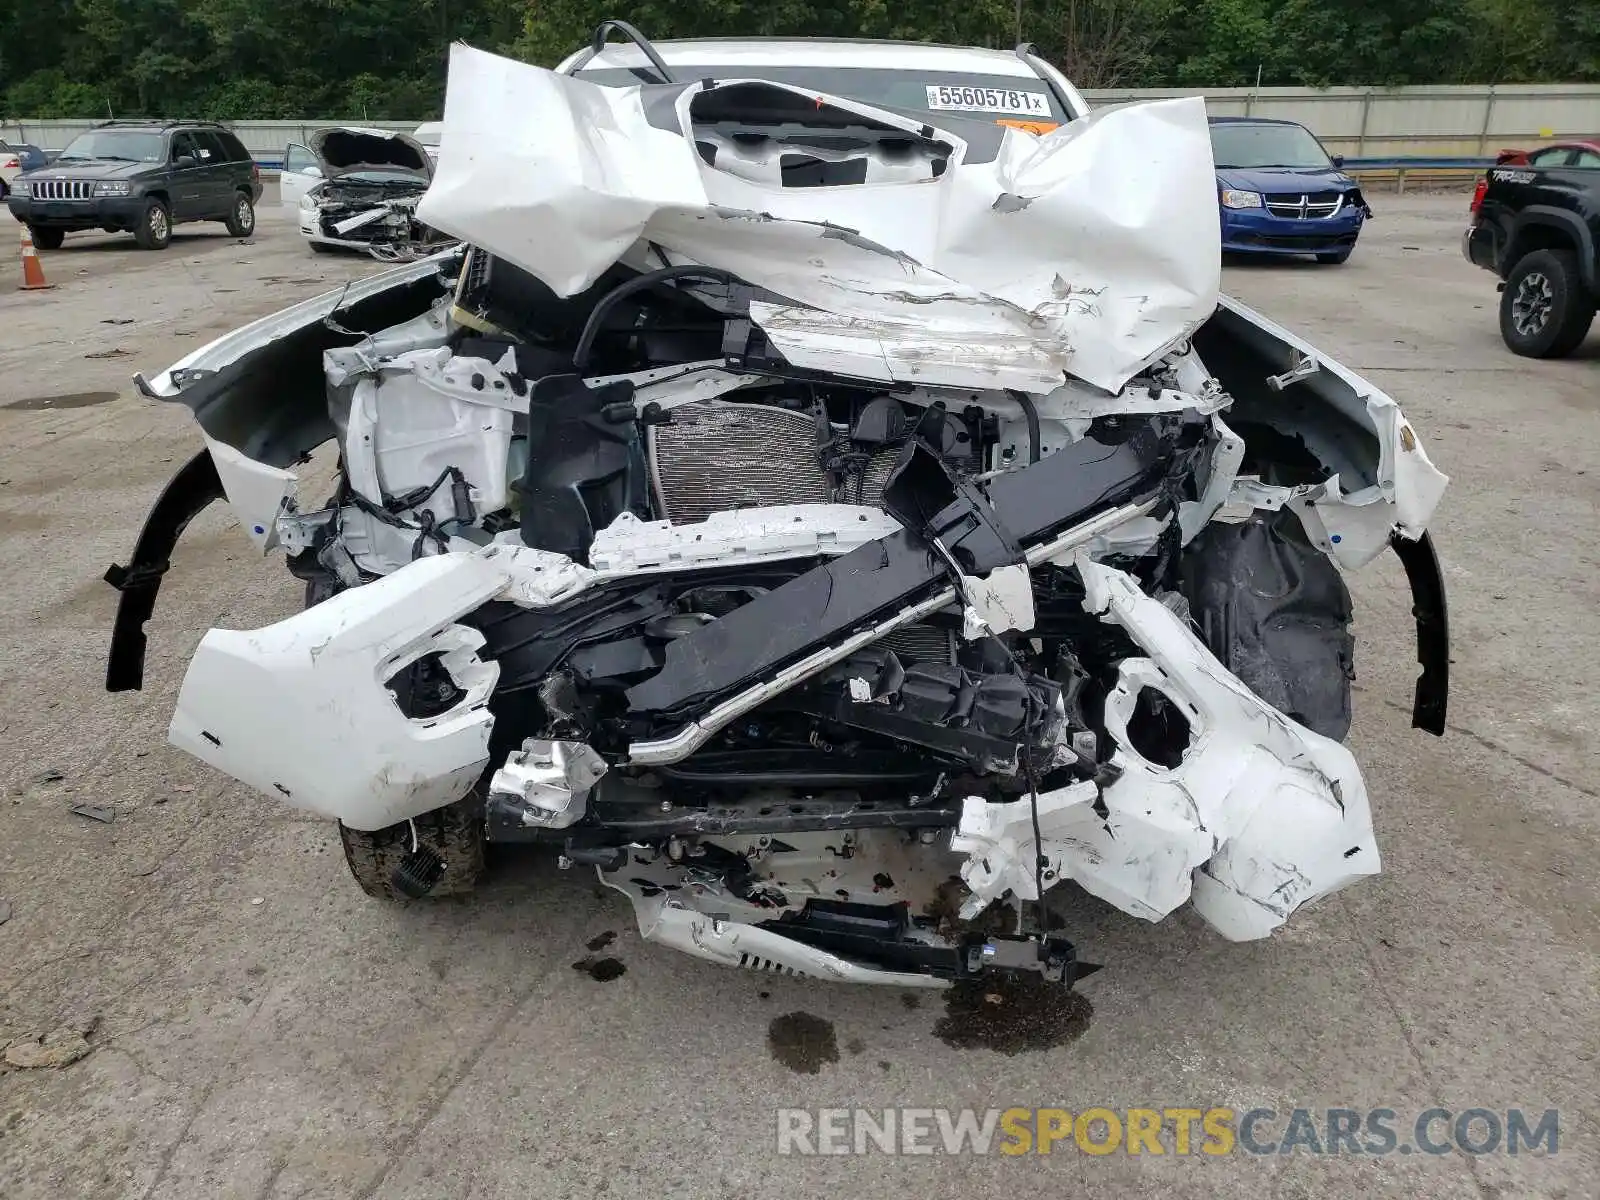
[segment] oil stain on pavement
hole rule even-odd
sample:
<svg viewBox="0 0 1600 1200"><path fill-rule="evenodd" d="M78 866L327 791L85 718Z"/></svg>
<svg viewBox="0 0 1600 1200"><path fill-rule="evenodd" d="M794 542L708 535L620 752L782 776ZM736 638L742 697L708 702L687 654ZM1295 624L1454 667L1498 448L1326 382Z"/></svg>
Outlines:
<svg viewBox="0 0 1600 1200"><path fill-rule="evenodd" d="M572 968L599 982L611 982L626 973L626 967L619 959L608 957L600 958L586 957L571 964Z"/></svg>
<svg viewBox="0 0 1600 1200"><path fill-rule="evenodd" d="M768 1046L773 1058L796 1073L819 1074L823 1065L841 1061L833 1023L805 1012L792 1012L773 1019L769 1025Z"/></svg>
<svg viewBox="0 0 1600 1200"><path fill-rule="evenodd" d="M1052 1049L1076 1040L1088 1029L1093 1012L1092 1004L1080 993L1031 975L982 977L960 980L945 992L946 1015L938 1020L934 1033L949 1046L960 1049L984 1048L1008 1055Z"/></svg>
<svg viewBox="0 0 1600 1200"><path fill-rule="evenodd" d="M118 393L110 391L95 391L28 398L8 403L3 406L7 411L50 411L83 408L118 400Z"/></svg>

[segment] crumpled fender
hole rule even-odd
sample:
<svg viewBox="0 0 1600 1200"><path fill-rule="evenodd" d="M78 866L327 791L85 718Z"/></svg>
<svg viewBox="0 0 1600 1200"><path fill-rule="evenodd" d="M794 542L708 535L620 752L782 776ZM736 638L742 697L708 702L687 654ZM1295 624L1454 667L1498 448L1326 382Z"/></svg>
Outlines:
<svg viewBox="0 0 1600 1200"><path fill-rule="evenodd" d="M1226 415L1231 426L1264 425L1291 443L1299 442L1326 476L1317 482L1289 486L1269 484L1249 475L1236 475L1216 519L1239 519L1256 510L1292 509L1312 544L1347 571L1362 567L1390 548L1402 560L1412 592L1421 674L1416 685L1412 725L1440 736L1445 729L1449 678L1449 628L1445 583L1427 527L1450 480L1432 464L1421 439L1392 397L1357 373L1254 310L1223 295L1215 316L1196 338L1196 346L1236 400Z"/></svg>
<svg viewBox="0 0 1600 1200"><path fill-rule="evenodd" d="M1075 562L1086 586L1085 610L1124 628L1145 654L1124 660L1106 704L1106 727L1117 747L1109 763L1121 773L1096 799L1094 784L1079 783L1040 795L1037 804L1046 886L1067 877L1131 915L1157 922L1188 900L1205 920L1231 941L1265 938L1299 907L1381 869L1365 787L1354 757L1347 748L1296 723L1250 692L1222 665L1169 608L1143 593L1130 575L1080 556ZM1022 899L1036 898L1031 800L1000 805L968 800L952 848L970 855L961 873L973 896L961 914L968 919L1009 890ZM1169 769L1140 754L1127 730L1141 691L1148 686L1162 693L1189 720L1193 738L1181 762Z"/></svg>
<svg viewBox="0 0 1600 1200"><path fill-rule="evenodd" d="M203 637L186 673L168 735L171 743L269 797L364 830L376 830L457 801L486 767L493 718L486 706L499 676L498 665L478 658L484 635L455 621L504 589L507 573L485 554L446 554L419 560L383 579L345 591L285 620L256 630L212 630ZM447 712L425 718L406 717L385 683L418 659L435 652L463 695Z"/></svg>

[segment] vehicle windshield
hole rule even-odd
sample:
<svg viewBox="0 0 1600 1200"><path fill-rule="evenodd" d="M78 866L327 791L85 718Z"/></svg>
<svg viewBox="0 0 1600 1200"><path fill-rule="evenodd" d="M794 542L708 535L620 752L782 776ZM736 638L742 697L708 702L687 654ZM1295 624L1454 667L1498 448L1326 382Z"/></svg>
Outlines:
<svg viewBox="0 0 1600 1200"><path fill-rule="evenodd" d="M1301 126L1289 124L1230 123L1212 124L1210 130L1215 166L1219 168L1328 168L1332 165L1328 156L1314 136Z"/></svg>
<svg viewBox="0 0 1600 1200"><path fill-rule="evenodd" d="M163 135L158 132L126 130L98 130L83 134L72 140L57 159L58 164L73 161L106 160L137 162L160 162L163 158Z"/></svg>
<svg viewBox="0 0 1600 1200"><path fill-rule="evenodd" d="M883 107L1015 123L1043 132L1072 118L1041 78L962 72L912 71L881 68L855 68L807 65L744 67L671 63L670 67L679 80L756 78L803 87ZM633 68L610 67L578 70L575 77L608 86L628 86L660 83L648 66Z"/></svg>

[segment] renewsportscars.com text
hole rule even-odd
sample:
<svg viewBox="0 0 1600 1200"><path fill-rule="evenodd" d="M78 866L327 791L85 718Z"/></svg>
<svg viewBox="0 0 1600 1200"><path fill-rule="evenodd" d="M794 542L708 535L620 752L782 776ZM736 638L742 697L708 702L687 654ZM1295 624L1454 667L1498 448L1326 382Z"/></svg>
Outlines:
<svg viewBox="0 0 1600 1200"><path fill-rule="evenodd" d="M1558 1153L1559 1111L1541 1110L1433 1107L1408 1115L1389 1108L1251 1109L1213 1108L993 1108L984 1110L933 1108L789 1108L776 1111L777 1153L785 1155L1021 1155L1061 1153L1189 1156L1327 1154L1378 1156L1411 1155Z"/></svg>

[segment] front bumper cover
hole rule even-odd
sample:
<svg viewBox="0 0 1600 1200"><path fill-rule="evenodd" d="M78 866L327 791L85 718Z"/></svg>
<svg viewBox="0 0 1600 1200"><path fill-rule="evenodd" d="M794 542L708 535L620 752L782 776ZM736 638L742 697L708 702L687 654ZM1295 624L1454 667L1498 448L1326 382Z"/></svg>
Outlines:
<svg viewBox="0 0 1600 1200"><path fill-rule="evenodd" d="M147 198L140 195L68 201L39 200L32 197L19 197L14 192L6 197L6 205L17 220L29 225L44 228L62 228L70 231L109 227L133 229L141 216Z"/></svg>

